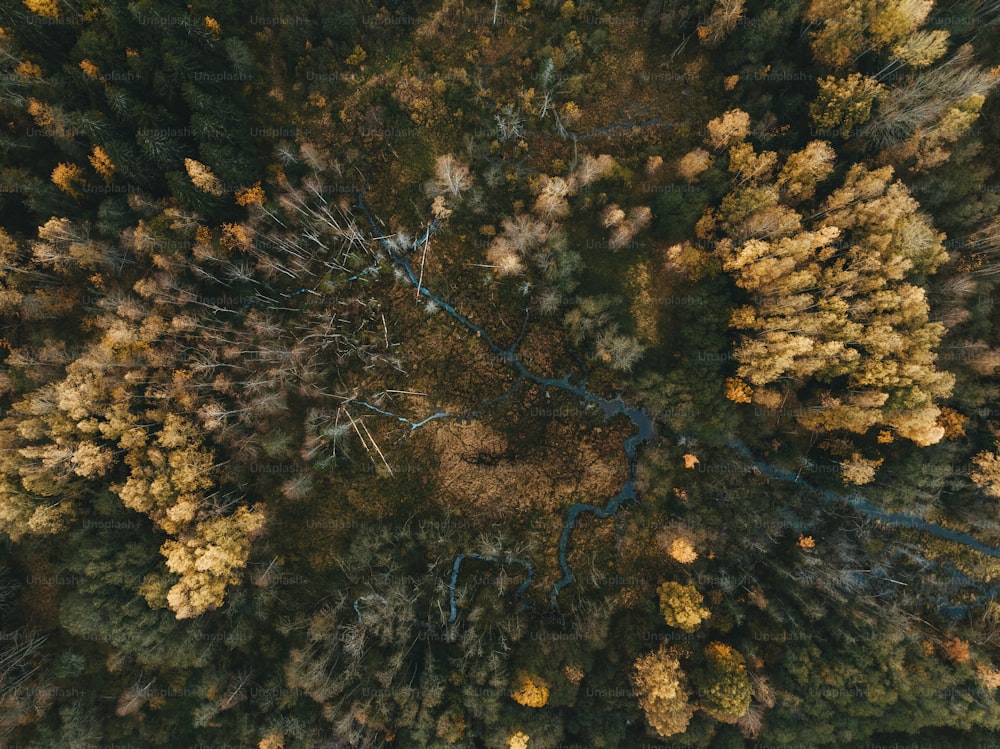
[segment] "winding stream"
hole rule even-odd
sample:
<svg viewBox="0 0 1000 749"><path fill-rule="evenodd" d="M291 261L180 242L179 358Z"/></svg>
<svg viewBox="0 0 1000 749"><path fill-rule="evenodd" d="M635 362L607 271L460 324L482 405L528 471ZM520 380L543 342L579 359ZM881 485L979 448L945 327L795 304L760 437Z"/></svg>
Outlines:
<svg viewBox="0 0 1000 749"><path fill-rule="evenodd" d="M570 537L580 515L590 512L603 519L614 515L624 501L636 498L635 487L637 464L637 447L653 438L653 424L647 413L641 409L628 407L621 398L609 400L588 390L585 385L571 383L569 374L562 378L545 378L531 371L515 356L516 343L508 348L503 348L494 342L487 332L457 312L451 305L435 296L425 287L421 285L407 257L396 257L393 262L404 270L407 278L424 295L477 335L497 356L517 370L520 380L527 380L543 387L551 387L571 393L601 408L607 420L621 413L629 418L638 431L624 441L624 450L628 460L628 476L620 491L603 506L577 502L568 508L566 522L559 541L559 562L563 575L555 584L549 595L552 605L557 608L559 592L575 579L567 561ZM457 617L454 600L454 590L462 555L456 561L450 587L452 617ZM522 585L522 592L528 586Z"/></svg>
<svg viewBox="0 0 1000 749"><path fill-rule="evenodd" d="M544 378L528 369L515 353L520 340L506 348L499 346L485 330L457 311L452 305L436 296L424 286L414 271L407 256L389 253L393 264L402 271L402 276L424 296L478 337L497 357L515 369L519 376L514 388L526 380L546 388L553 388L570 393L601 408L607 420L622 413L636 426L636 433L624 440L623 448L628 460L628 476L619 492L602 506L586 503L575 503L568 508L558 547L558 560L562 574L549 593L550 604L557 610L559 593L576 578L567 561L571 536L581 515L591 513L602 519L613 517L623 503L636 498L637 451L640 445L654 438L654 424L643 409L628 406L621 398L607 399L587 389L585 381L578 384L571 382L569 374L561 378ZM967 533L946 528L913 515L882 510L857 493L841 494L832 490L815 488L794 472L779 469L754 456L747 445L732 437L727 445L741 454L762 473L773 478L798 484L830 502L845 502L863 514L885 522L913 528L946 540L966 546L993 558L1000 558L1000 549L989 546ZM532 582L535 567L523 560L468 553L456 556L449 584L450 624L457 619L455 592L462 561L472 559L502 564L517 563L528 570L527 580L516 590L519 601ZM976 602L965 606L941 605L941 611L953 618L963 615L985 600L995 598L1000 588L1000 580L989 588L978 587L985 594ZM366 403L356 402L410 424L412 431L433 419L453 416L445 413L438 413L417 422L383 411ZM414 246L414 250L426 243L438 225L434 220ZM359 194L359 205L377 234L376 222ZM383 238L382 243L389 250L388 244Z"/></svg>
<svg viewBox="0 0 1000 749"><path fill-rule="evenodd" d="M842 494L829 489L820 489L809 484L793 472L777 468L753 456L748 447L737 439L730 439L726 444L745 456L763 474L773 478L798 484L803 486L830 502L845 502L869 516L887 523L916 529L946 540L966 546L992 558L1000 558L1000 549L988 546L969 534L940 526L909 514L889 512L878 508L857 492Z"/></svg>

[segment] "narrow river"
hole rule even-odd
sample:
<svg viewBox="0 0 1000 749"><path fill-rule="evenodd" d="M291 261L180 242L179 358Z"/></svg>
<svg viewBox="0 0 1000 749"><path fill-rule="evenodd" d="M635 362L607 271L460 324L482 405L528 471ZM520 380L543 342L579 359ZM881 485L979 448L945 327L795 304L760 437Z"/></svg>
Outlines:
<svg viewBox="0 0 1000 749"><path fill-rule="evenodd" d="M608 399L588 390L585 382L574 384L568 375L559 379L543 377L529 370L516 354L517 342L506 349L495 343L488 332L461 314L448 302L434 295L416 275L407 256L391 254L392 264L403 271L403 277L423 295L473 333L499 358L517 371L519 379L570 393L601 408L607 419L623 413L636 428L636 433L624 440L623 448L628 461L628 475L620 491L602 506L585 503L576 503L568 507L564 526L559 540L558 559L562 574L549 593L550 604L557 609L559 593L576 579L567 561L571 536L581 515L591 513L602 519L613 517L623 502L636 498L637 451L640 445L654 438L654 425L647 412L640 408L630 407L620 398ZM730 448L740 453L765 475L779 480L794 482L829 502L846 503L861 513L885 522L916 529L967 547L994 558L1000 558L1000 549L986 545L969 534L943 527L913 515L883 511L855 492L844 494L810 485L793 472L779 469L754 456L743 442L732 437L728 442ZM487 557L479 554L459 554L454 563L450 583L450 623L457 618L455 592L462 562L467 558L501 564L516 563L528 571L527 579L517 590L519 600L531 583L535 568L530 562L512 558ZM440 412L417 423L381 410L381 412L411 424L411 431L433 419L450 416ZM974 604L966 606L941 606L952 617L966 613ZM1000 586L999 581L985 591L979 602L995 598ZM428 241L436 226L434 221L413 247L418 248ZM375 222L360 195L360 206L377 234ZM379 411L369 404L358 401L362 405ZM386 241L382 240L383 247L389 248Z"/></svg>

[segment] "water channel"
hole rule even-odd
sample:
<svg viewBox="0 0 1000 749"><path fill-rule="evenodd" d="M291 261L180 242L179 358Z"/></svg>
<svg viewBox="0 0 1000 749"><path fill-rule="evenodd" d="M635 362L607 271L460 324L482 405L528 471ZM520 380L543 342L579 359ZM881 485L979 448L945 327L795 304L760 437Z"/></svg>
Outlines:
<svg viewBox="0 0 1000 749"><path fill-rule="evenodd" d="M446 301L434 295L416 275L407 255L390 254L393 265L401 270L403 278L417 288L418 292L446 312L487 346L500 359L516 370L518 377L515 387L524 381L568 392L600 408L607 420L619 414L626 416L637 430L624 440L623 447L628 463L628 475L620 490L603 505L576 503L568 507L558 546L558 560L562 575L548 594L550 604L557 610L559 593L576 579L567 560L571 536L581 515L591 513L602 519L614 517L623 503L636 498L637 451L640 445L654 439L654 424L647 412L640 408L628 406L621 398L608 399L588 390L585 381L573 383L569 374L561 378L547 378L532 372L517 356L517 342L506 348L499 346L484 329L465 317ZM777 468L754 456L747 445L732 437L727 446L741 454L763 474L775 479L793 482L829 502L846 503L861 513L884 522L916 529L967 547L994 558L1000 558L1000 549L989 546L967 533L946 528L916 516L882 510L856 492L844 494L810 485L796 473ZM466 558L500 564L518 563L528 571L527 580L516 590L519 601L530 585L534 572L532 563L520 559L493 557L470 553L458 555L454 561L449 587L450 624L458 618L455 594L461 565ZM943 605L942 611L955 619L985 600L995 598L1000 586L999 581L988 587L977 586L984 593L976 603L965 606ZM412 431L434 419L454 416L446 413L437 413L417 423L359 401L355 402L410 424ZM428 242L437 225L435 220L414 244L414 250ZM359 204L377 234L376 224L360 195Z"/></svg>

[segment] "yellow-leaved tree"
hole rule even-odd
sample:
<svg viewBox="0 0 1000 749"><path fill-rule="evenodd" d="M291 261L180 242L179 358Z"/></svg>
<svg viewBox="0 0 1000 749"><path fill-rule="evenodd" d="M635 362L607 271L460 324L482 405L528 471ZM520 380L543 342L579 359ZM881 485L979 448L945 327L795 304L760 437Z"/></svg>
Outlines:
<svg viewBox="0 0 1000 749"><path fill-rule="evenodd" d="M185 168L193 184L201 190L216 196L222 195L223 191L221 183L208 166L196 160L189 158L184 158Z"/></svg>
<svg viewBox="0 0 1000 749"><path fill-rule="evenodd" d="M974 468L971 472L970 476L974 483L988 496L1000 499L1000 441L995 446L995 451L983 451L977 454L973 459Z"/></svg>
<svg viewBox="0 0 1000 749"><path fill-rule="evenodd" d="M519 688L512 693L512 698L524 707L541 708L547 704L550 692L548 685L540 676L521 673L519 677Z"/></svg>
<svg viewBox="0 0 1000 749"><path fill-rule="evenodd" d="M639 657L634 663L631 679L636 691L636 695L648 722L658 735L664 738L682 733L686 730L695 709L689 702L690 693L686 677L677 658L665 647Z"/></svg>
<svg viewBox="0 0 1000 749"><path fill-rule="evenodd" d="M79 197L81 193L78 188L83 181L83 171L78 165L67 163L59 163L52 172L51 177L53 183L62 191L73 197Z"/></svg>
<svg viewBox="0 0 1000 749"><path fill-rule="evenodd" d="M108 154L101 146L95 145L92 150L92 152L88 159L95 170L104 180L107 184L110 182L116 170L116 167Z"/></svg>
<svg viewBox="0 0 1000 749"><path fill-rule="evenodd" d="M713 6L711 14L697 28L697 34L701 44L709 48L713 48L719 45L730 32L734 30L743 14L744 0L716 0Z"/></svg>
<svg viewBox="0 0 1000 749"><path fill-rule="evenodd" d="M31 12L40 17L47 18L58 18L62 15L58 0L23 0L24 4Z"/></svg>
<svg viewBox="0 0 1000 749"><path fill-rule="evenodd" d="M670 581L661 584L658 589L661 611L667 624L687 632L693 632L699 627L703 620L710 616L711 612L703 606L703 595L692 585L685 585Z"/></svg>
<svg viewBox="0 0 1000 749"><path fill-rule="evenodd" d="M733 310L729 326L742 333L735 347L736 377L726 383L730 399L771 407L805 383L814 383L813 395L796 417L802 425L817 432L846 431L862 434L879 425L922 446L938 442L944 434L938 402L950 395L955 377L937 368L935 350L945 330L942 324L930 321L926 292L917 284L946 260L943 238L890 167L871 170L858 163L849 169L842 184L817 205L812 200L817 184L831 174L834 154L828 143L817 141L787 158L774 177L775 162L771 153L757 154L747 143L733 143L728 150L733 186L717 210L708 210L697 226L703 237L714 241L714 254L739 288L745 290L747 302ZM868 469L855 459L853 479L866 482Z"/></svg>
<svg viewBox="0 0 1000 749"><path fill-rule="evenodd" d="M822 64L838 69L846 68L863 54L905 45L926 20L934 5L934 0L812 0L804 13L804 20L816 29L810 34L813 56ZM904 48L899 54L908 54Z"/></svg>
<svg viewBox="0 0 1000 749"><path fill-rule="evenodd" d="M265 520L263 512L258 507L250 508L242 506L231 515L211 518L198 523L188 532L175 539L167 540L161 548L168 569L181 578L167 593L167 602L178 619L195 617L222 604L227 587L238 582L241 572L248 562L251 541L263 531Z"/></svg>
<svg viewBox="0 0 1000 749"><path fill-rule="evenodd" d="M750 118L747 113L739 109L725 111L721 116L710 121L707 126L706 142L717 150L724 149L734 142L742 141L749 132Z"/></svg>

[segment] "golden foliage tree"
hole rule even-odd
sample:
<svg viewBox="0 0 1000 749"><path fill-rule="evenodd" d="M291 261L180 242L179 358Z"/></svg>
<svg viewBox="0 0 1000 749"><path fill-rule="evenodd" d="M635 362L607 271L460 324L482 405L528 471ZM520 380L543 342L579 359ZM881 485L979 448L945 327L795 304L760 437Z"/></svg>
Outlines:
<svg viewBox="0 0 1000 749"><path fill-rule="evenodd" d="M867 458L856 452L849 457L841 462L841 466L842 476L845 481L857 485L862 485L870 483L874 480L878 468L882 464L883 459L873 459Z"/></svg>
<svg viewBox="0 0 1000 749"><path fill-rule="evenodd" d="M522 731L518 731L508 738L508 749L528 749L530 740L530 736Z"/></svg>
<svg viewBox="0 0 1000 749"><path fill-rule="evenodd" d="M972 481L988 496L1000 499L1000 441L995 446L995 451L982 451L971 459L975 467L970 474Z"/></svg>
<svg viewBox="0 0 1000 749"><path fill-rule="evenodd" d="M813 380L823 385L845 376L847 387L841 394L820 389L815 405L796 417L805 427L818 431L845 430L861 434L879 424L920 445L934 444L944 435L935 402L949 396L955 378L935 367L935 350L944 332L942 324L930 321L925 291L909 279L933 273L946 257L942 239L901 181L893 181L891 167L870 171L858 163L849 169L843 184L805 218L782 202L782 190L750 174L725 197L718 211L707 213L699 225L711 237L719 235L714 252L738 286L748 291L753 303L734 309L729 325L746 333L736 345L737 379L726 386L732 399L751 400L765 405L775 399L774 384ZM829 173L830 151L826 144L811 145L788 159L777 177L787 196L798 198L815 190L815 182ZM752 162L744 147L733 146L743 163Z"/></svg>
<svg viewBox="0 0 1000 749"><path fill-rule="evenodd" d="M670 581L661 584L657 590L660 602L660 609L667 624L687 632L693 632L701 625L702 621L710 616L711 612L702 605L704 600L700 592L692 585L686 585Z"/></svg>
<svg viewBox="0 0 1000 749"><path fill-rule="evenodd" d="M834 168L835 152L827 141L816 140L808 143L804 149L790 155L786 160L778 176L777 183L781 190L782 198L785 203L793 204L811 199L814 195L817 184L829 177Z"/></svg>
<svg viewBox="0 0 1000 749"><path fill-rule="evenodd" d="M284 739L282 734L275 732L271 732L262 738L258 745L258 749L284 749Z"/></svg>
<svg viewBox="0 0 1000 749"><path fill-rule="evenodd" d="M46 135L63 140L72 140L75 136L71 119L59 106L46 103L29 96L28 101L28 112L39 127L46 129Z"/></svg>
<svg viewBox="0 0 1000 749"><path fill-rule="evenodd" d="M683 564L690 564L697 560L698 556L691 541L682 537L674 539L671 543L668 554L675 560Z"/></svg>
<svg viewBox="0 0 1000 749"><path fill-rule="evenodd" d="M61 162L56 166L51 175L52 182L62 191L75 198L81 194L77 188L83 181L83 171L78 165Z"/></svg>
<svg viewBox="0 0 1000 749"><path fill-rule="evenodd" d="M222 604L228 586L236 583L249 558L250 542L262 532L265 520L262 510L243 506L231 515L206 519L176 540L167 540L161 548L168 569L179 576L179 580L168 592L166 600L178 619L195 617Z"/></svg>
<svg viewBox="0 0 1000 749"><path fill-rule="evenodd" d="M537 675L521 674L519 678L519 687L510 695L517 703L527 707L538 708L544 707L548 702L550 691L546 682Z"/></svg>
<svg viewBox="0 0 1000 749"><path fill-rule="evenodd" d="M223 246L230 251L249 251L252 245L252 241L253 237L252 230L249 226L241 224L222 223L222 234L220 240Z"/></svg>
<svg viewBox="0 0 1000 749"><path fill-rule="evenodd" d="M242 206L261 205L265 202L266 194L258 180L253 186L236 191L235 196L237 204Z"/></svg>
<svg viewBox="0 0 1000 749"><path fill-rule="evenodd" d="M689 152L678 161L677 168L682 177L689 183L694 183L698 181L698 176L712 166L713 159L710 153L704 149L697 148Z"/></svg>
<svg viewBox="0 0 1000 749"><path fill-rule="evenodd" d="M23 79L30 80L37 80L41 78L43 74L42 68L35 63L25 60L17 64L14 69L16 75Z"/></svg>
<svg viewBox="0 0 1000 749"><path fill-rule="evenodd" d="M650 726L663 738L682 733L686 730L695 709L689 702L690 693L686 676L682 670L678 659L664 646L658 650L639 657L633 665L632 681L640 704Z"/></svg>
<svg viewBox="0 0 1000 749"><path fill-rule="evenodd" d="M804 20L817 28L811 35L811 44L814 56L820 63L836 69L846 68L863 54L892 47L912 36L926 20L934 4L933 0L812 0L804 13Z"/></svg>
<svg viewBox="0 0 1000 749"><path fill-rule="evenodd" d="M213 39L220 39L222 31L219 22L214 18L206 15L203 20L205 26Z"/></svg>
<svg viewBox="0 0 1000 749"><path fill-rule="evenodd" d="M186 171L193 184L201 190L216 196L221 196L223 192L221 183L208 166L196 160L189 158L185 158L184 162Z"/></svg>
<svg viewBox="0 0 1000 749"><path fill-rule="evenodd" d="M697 27L697 33L700 43L709 48L717 47L731 31L735 29L739 20L743 15L744 0L716 0L711 13L705 21Z"/></svg>
<svg viewBox="0 0 1000 749"><path fill-rule="evenodd" d="M74 465L74 470L78 475L86 477L102 476L108 472L114 462L114 456L111 450L92 441L82 441L76 448L73 454L72 461Z"/></svg>
<svg viewBox="0 0 1000 749"><path fill-rule="evenodd" d="M89 78L96 81L100 75L100 68L89 60L84 59L79 64L81 71Z"/></svg>
<svg viewBox="0 0 1000 749"><path fill-rule="evenodd" d="M945 659L952 663L959 664L967 663L971 660L971 656L969 642L960 638L956 635L951 635L941 643L941 648Z"/></svg>
<svg viewBox="0 0 1000 749"><path fill-rule="evenodd" d="M31 12L40 17L47 18L58 18L62 15L58 0L23 0L24 4Z"/></svg>
<svg viewBox="0 0 1000 749"><path fill-rule="evenodd" d="M105 260L107 249L105 245L90 238L88 227L74 222L66 218L52 217L37 229L38 240L31 242L32 253L35 260L42 265L61 271L73 268L95 269Z"/></svg>
<svg viewBox="0 0 1000 749"><path fill-rule="evenodd" d="M892 56L912 68L921 68L926 67L938 60L946 53L950 36L948 32L940 29L929 31L920 31L906 36L892 48Z"/></svg>
<svg viewBox="0 0 1000 749"><path fill-rule="evenodd" d="M97 173L103 178L106 183L110 182L116 170L116 167L108 154L101 146L95 145L88 159L90 163Z"/></svg>
<svg viewBox="0 0 1000 749"><path fill-rule="evenodd" d="M740 141L749 134L750 117L747 113L739 109L733 109L725 112L719 117L712 120L707 124L707 131L706 142L714 149L721 150L733 143Z"/></svg>
<svg viewBox="0 0 1000 749"><path fill-rule="evenodd" d="M976 680L985 688L991 690L1000 687L1000 668L988 665L981 664L976 667Z"/></svg>

